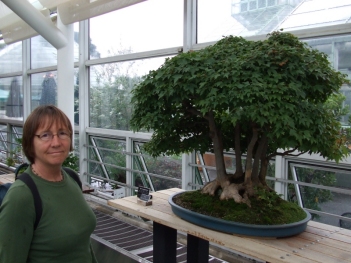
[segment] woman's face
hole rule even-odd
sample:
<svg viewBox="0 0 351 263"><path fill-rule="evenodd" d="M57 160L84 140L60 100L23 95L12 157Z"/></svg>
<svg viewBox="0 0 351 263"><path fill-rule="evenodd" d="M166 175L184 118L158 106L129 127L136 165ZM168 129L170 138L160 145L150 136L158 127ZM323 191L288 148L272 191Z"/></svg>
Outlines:
<svg viewBox="0 0 351 263"><path fill-rule="evenodd" d="M36 135L40 135L45 139L42 139L37 136L34 137L34 143L35 163L36 165L53 166L60 166L68 156L71 144L70 134L68 129L58 123L53 123L52 127L39 127L37 131L36 130ZM67 133L69 136L65 139L64 133ZM47 140L43 137L50 138ZM57 135L60 134L60 137ZM52 135L54 135L52 139Z"/></svg>

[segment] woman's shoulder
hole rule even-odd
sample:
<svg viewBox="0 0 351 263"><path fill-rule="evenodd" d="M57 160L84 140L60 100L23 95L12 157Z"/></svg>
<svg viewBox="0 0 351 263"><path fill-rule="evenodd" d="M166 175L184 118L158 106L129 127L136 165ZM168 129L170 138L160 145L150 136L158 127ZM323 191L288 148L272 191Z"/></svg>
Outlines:
<svg viewBox="0 0 351 263"><path fill-rule="evenodd" d="M11 186L8 191L6 195L13 196L12 198L18 198L20 199L28 196L32 194L31 193L29 187L22 181L17 179Z"/></svg>
<svg viewBox="0 0 351 263"><path fill-rule="evenodd" d="M20 210L23 211L28 210L32 210L34 205L32 195L29 188L25 185L25 183L19 180L16 180L11 186L7 192L3 200L1 207L1 212L2 214L5 210L8 211L16 211Z"/></svg>
<svg viewBox="0 0 351 263"><path fill-rule="evenodd" d="M77 184L81 189L82 187L82 183L79 176L77 172L76 172L70 168L66 167L63 167L63 170L65 174L65 177L69 179L67 180L74 181L74 184Z"/></svg>

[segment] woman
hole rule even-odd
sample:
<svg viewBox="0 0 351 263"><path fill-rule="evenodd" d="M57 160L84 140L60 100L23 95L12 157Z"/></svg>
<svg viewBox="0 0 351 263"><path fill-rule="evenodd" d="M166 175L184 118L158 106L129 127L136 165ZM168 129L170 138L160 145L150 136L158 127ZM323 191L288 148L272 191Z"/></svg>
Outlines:
<svg viewBox="0 0 351 263"><path fill-rule="evenodd" d="M43 211L38 227L34 231L34 222L36 216L32 194L27 186L21 180L16 180L7 193L0 208L0 263L23 263L27 262L36 263L61 263L65 262L74 263L95 263L96 260L90 245L90 236L96 226L96 219L92 210L86 202L79 186L62 168L62 164L72 149L72 126L66 115L55 106L47 105L36 108L27 119L23 128L22 146L24 153L31 164L25 172L31 176L37 187L42 201Z"/></svg>

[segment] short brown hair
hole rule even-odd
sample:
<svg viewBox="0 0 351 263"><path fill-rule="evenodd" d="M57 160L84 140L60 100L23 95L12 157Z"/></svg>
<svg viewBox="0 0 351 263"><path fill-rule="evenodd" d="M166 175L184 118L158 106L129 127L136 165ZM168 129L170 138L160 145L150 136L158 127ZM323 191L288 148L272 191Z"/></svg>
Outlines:
<svg viewBox="0 0 351 263"><path fill-rule="evenodd" d="M70 137L71 141L70 151L74 150L73 149L72 141L73 137L73 131L71 123L69 119L65 114L65 113L55 106L53 105L44 105L36 108L28 117L25 122L23 127L22 144L22 148L25 155L30 163L35 163L35 153L33 143L34 145L34 137L37 131L41 127L51 127L55 123L60 124L66 127L70 133Z"/></svg>

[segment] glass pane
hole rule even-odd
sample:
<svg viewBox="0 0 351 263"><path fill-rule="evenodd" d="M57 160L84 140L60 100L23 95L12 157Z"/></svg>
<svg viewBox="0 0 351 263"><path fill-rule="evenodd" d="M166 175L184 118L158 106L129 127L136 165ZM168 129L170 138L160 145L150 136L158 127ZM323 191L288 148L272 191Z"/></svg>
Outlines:
<svg viewBox="0 0 351 263"><path fill-rule="evenodd" d="M79 133L75 133L74 136L73 140L74 139L73 145L74 151L73 149L74 155L76 155L78 158L77 165L79 168L79 158L80 154L79 147ZM76 171L79 172L79 171L80 170Z"/></svg>
<svg viewBox="0 0 351 263"><path fill-rule="evenodd" d="M32 110L36 108L37 106L50 104L57 105L57 80L56 71L52 72L40 73L31 75L31 95L32 103L31 101Z"/></svg>
<svg viewBox="0 0 351 263"><path fill-rule="evenodd" d="M337 215L341 215L345 213L351 212L350 195L339 193L329 190L306 186L299 186L304 207L319 211ZM351 190L351 182L349 173L343 173L319 170L311 168L296 167L295 170L299 181L318 185L338 187L338 188ZM313 220L337 226L339 225L339 219L329 216L313 214Z"/></svg>
<svg viewBox="0 0 351 263"><path fill-rule="evenodd" d="M75 68L74 71L74 125L79 125L79 69Z"/></svg>
<svg viewBox="0 0 351 263"><path fill-rule="evenodd" d="M129 121L131 117L133 109L130 103L131 97L131 91L141 80L142 75L146 74L150 70L157 68L164 62L165 58L156 58L150 59L115 63L92 66L90 69L90 125L92 127L125 130L130 130Z"/></svg>
<svg viewBox="0 0 351 263"><path fill-rule="evenodd" d="M234 34L245 28L242 24L235 20L231 15L231 10L232 0L223 0L219 1L205 0L198 0L198 27L197 42L200 43L214 41L221 39L223 35L227 35ZM247 7L247 3L245 3Z"/></svg>
<svg viewBox="0 0 351 263"><path fill-rule="evenodd" d="M183 1L175 0L170 0L166 1L160 0L149 0L144 2L100 16L90 19L90 34L92 45L90 47L91 58L112 56L114 55L125 54L125 49L131 53L177 46L182 45L183 37Z"/></svg>
<svg viewBox="0 0 351 263"><path fill-rule="evenodd" d="M41 36L38 36L31 38L31 68L38 68L56 65L57 63L57 49L54 47L46 40Z"/></svg>
<svg viewBox="0 0 351 263"><path fill-rule="evenodd" d="M75 23L74 24L74 62L78 62L79 60L79 23L77 22Z"/></svg>
<svg viewBox="0 0 351 263"><path fill-rule="evenodd" d="M22 163L23 163L23 158L21 148L21 143L20 139L22 136L22 127L18 127L12 126L10 128L10 133L8 133L7 126L5 125L0 125L0 161L10 167L16 167Z"/></svg>
<svg viewBox="0 0 351 263"><path fill-rule="evenodd" d="M102 168L102 165L98 164L94 162L88 162L89 167L88 170L90 174L96 175L98 176L105 177L101 168ZM99 161L98 160L98 156L95 149L91 148L89 148L89 152L88 155L89 160ZM96 181L100 181L102 180L98 180Z"/></svg>
<svg viewBox="0 0 351 263"><path fill-rule="evenodd" d="M344 73L349 75L351 78L351 68L350 70L351 63L350 58L351 60L351 35L338 35L340 36L325 37L321 38L317 38L305 40L305 42L313 48L317 49L322 52L328 55L329 60L334 68Z"/></svg>
<svg viewBox="0 0 351 263"><path fill-rule="evenodd" d="M22 42L17 42L13 44L9 45L5 45L3 41L4 40L0 40L0 74L15 72L18 72L22 70Z"/></svg>
<svg viewBox="0 0 351 263"><path fill-rule="evenodd" d="M4 163L5 163L6 158L7 146L7 126L5 125L0 125L0 150L1 162Z"/></svg>
<svg viewBox="0 0 351 263"><path fill-rule="evenodd" d="M331 25L350 23L351 0L324 1L314 0L309 1L295 0L225 0L218 1L203 0L198 0L198 43L220 40L222 36L231 35L249 36L256 35L264 35L272 31L282 29L286 31L290 31L298 29L314 28Z"/></svg>
<svg viewBox="0 0 351 263"><path fill-rule="evenodd" d="M31 39L31 68L39 68L57 65L57 49L53 46L45 39L41 36L37 36L32 38ZM79 23L75 23L74 26L74 44L73 42L74 48L73 47L74 55L74 62L79 62Z"/></svg>
<svg viewBox="0 0 351 263"><path fill-rule="evenodd" d="M24 162L23 157L24 157L22 153L22 146L21 144L22 140L21 140L23 132L23 128L19 127L11 126L11 135L7 135L11 137L11 142L8 146L8 152L7 165L9 166L16 167L20 165Z"/></svg>
<svg viewBox="0 0 351 263"><path fill-rule="evenodd" d="M338 24L350 23L351 4L351 0L322 1L316 0L311 1L304 1L286 18L282 24L281 22L280 28L283 28L287 30L295 30L300 29L320 27Z"/></svg>
<svg viewBox="0 0 351 263"><path fill-rule="evenodd" d="M346 214L347 214L351 215L350 195L332 192L332 200L328 201L323 204L321 204L321 208L323 212L334 214L342 216ZM332 218L328 216L320 216L315 219L315 221L321 222L327 224L338 226L340 226L341 221L337 218ZM345 217L349 217L351 216L347 216ZM351 222L348 223L351 224Z"/></svg>
<svg viewBox="0 0 351 263"><path fill-rule="evenodd" d="M181 156L166 156L155 158L147 155L142 149L143 143L135 143L134 147L136 152L144 155L140 156L133 156L134 170L139 170L150 174L146 175L141 173L134 173L134 182L136 186L142 185L148 187L157 191L172 188L181 188L181 184L182 172L181 173L182 161ZM170 178L171 179L164 178L162 176Z"/></svg>
<svg viewBox="0 0 351 263"><path fill-rule="evenodd" d="M126 159L125 150L126 146L125 141L102 138L94 137L90 137L90 146L94 146L97 148L90 148L89 153L89 160L93 160L98 162L102 162L104 164L98 164L93 162L89 162L89 173L96 175L119 182L126 184ZM111 197L112 195L116 198L125 197L125 187L118 186L112 182L106 181L99 179L92 179L93 185L100 188L101 194Z"/></svg>
<svg viewBox="0 0 351 263"><path fill-rule="evenodd" d="M1 78L0 81L0 118L10 118L23 120L23 96L22 77L14 77L12 78Z"/></svg>
<svg viewBox="0 0 351 263"><path fill-rule="evenodd" d="M101 149L97 149L97 150L102 162L105 164L105 169L108 175L108 178L119 182L126 183L126 170L124 169L126 166L126 157L125 153L126 149L126 145L125 141L114 140L110 139L101 139L94 137L95 145ZM122 168L113 167L115 166L122 167Z"/></svg>
<svg viewBox="0 0 351 263"><path fill-rule="evenodd" d="M323 52L328 55L328 58L332 66L337 70L344 74L348 75L348 77L351 81L351 35L344 35L340 36L336 36L320 38L311 39L305 40L311 47ZM351 87L348 85L343 85L341 88L341 92L345 95L346 99L344 102L344 106L348 108L351 113ZM349 120L350 113L342 117L341 121L343 125L349 125Z"/></svg>

